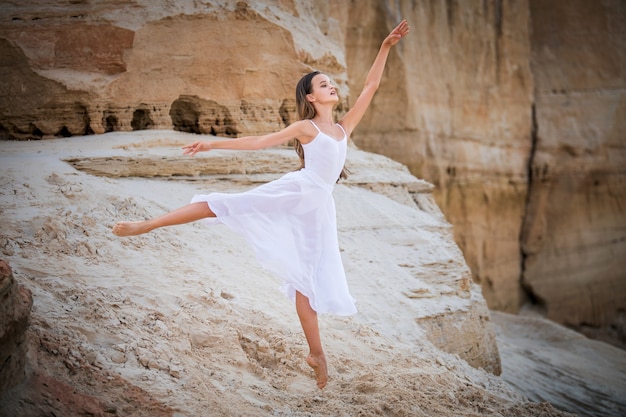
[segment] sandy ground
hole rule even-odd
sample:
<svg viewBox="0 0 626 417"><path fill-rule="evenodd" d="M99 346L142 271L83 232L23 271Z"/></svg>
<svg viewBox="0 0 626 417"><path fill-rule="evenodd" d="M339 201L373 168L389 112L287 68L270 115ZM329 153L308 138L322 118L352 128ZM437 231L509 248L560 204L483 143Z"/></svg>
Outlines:
<svg viewBox="0 0 626 417"><path fill-rule="evenodd" d="M350 283L361 313L349 318L321 316L322 334L329 362L330 383L323 392L316 388L311 370L305 365L306 345L292 304L278 292L278 280L258 268L252 252L240 238L222 226L187 225L120 240L109 232L115 221L153 216L186 203L200 189L246 189L252 184L214 177L209 181L196 178L111 178L78 171L65 159L104 158L115 168L118 155L173 157L189 136L177 132L152 132L113 134L49 141L0 143L1 178L0 205L0 250L13 269L16 280L33 292L34 301L29 338L28 379L0 398L0 415L242 416L568 416L556 406L584 415L626 415L625 353L535 318L494 314L504 371L502 377L495 376L433 346L417 331L410 309L437 308L436 299L406 298L410 284L379 260L392 257L400 249L369 245L356 230L341 236L348 276L357 278ZM424 225L421 238L427 252L430 222L385 197L360 188L343 185L335 190L338 209L345 208L340 225L361 214L385 223L401 217ZM435 260L442 254L428 253Z"/></svg>

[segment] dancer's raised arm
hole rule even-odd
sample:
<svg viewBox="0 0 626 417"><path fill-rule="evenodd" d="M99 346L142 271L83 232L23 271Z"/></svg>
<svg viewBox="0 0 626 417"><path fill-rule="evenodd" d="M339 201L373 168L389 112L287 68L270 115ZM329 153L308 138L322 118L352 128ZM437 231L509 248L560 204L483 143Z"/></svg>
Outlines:
<svg viewBox="0 0 626 417"><path fill-rule="evenodd" d="M408 34L410 28L405 19L400 24L393 29L388 36L384 39L372 66L369 71L363 89L352 108L345 114L339 123L343 126L349 136L361 120L370 104L375 93L379 86L387 59L392 46L399 42L399 40Z"/></svg>

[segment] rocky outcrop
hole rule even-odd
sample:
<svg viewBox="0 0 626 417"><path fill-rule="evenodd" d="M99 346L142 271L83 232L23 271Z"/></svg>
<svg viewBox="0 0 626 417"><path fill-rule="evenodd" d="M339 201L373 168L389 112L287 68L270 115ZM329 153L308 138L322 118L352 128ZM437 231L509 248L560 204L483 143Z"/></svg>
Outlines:
<svg viewBox="0 0 626 417"><path fill-rule="evenodd" d="M30 139L149 129L177 129L188 131L196 128L198 114L203 114L197 132L233 136L240 133L273 131L284 126L286 121L295 118L293 89L298 79L313 65L341 79L345 71L340 49L332 47L337 40L326 41L324 52L320 57L318 46L324 38L320 28L307 23L295 23L303 33L290 33L280 19L288 15L289 21L299 21L296 3L269 10L261 4L255 5L263 14L242 1L229 7L207 4L205 8L180 9L175 1L157 7L148 2L121 6L116 2L103 1L95 7L82 2L69 2L62 11L9 2L0 12L0 75L5 81L0 88L0 131L4 139Z"/></svg>
<svg viewBox="0 0 626 417"><path fill-rule="evenodd" d="M12 387L20 383L25 377L26 355L27 351L26 334L33 301L31 292L15 282L11 269L6 261L0 259L0 395Z"/></svg>
<svg viewBox="0 0 626 417"><path fill-rule="evenodd" d="M377 0L351 5L347 1L311 8L308 2L293 1L267 7L260 3L240 2L229 7L208 4L203 9L167 2L158 7L140 1L128 6L104 1L93 7L78 1L65 5L63 10L33 7L12 1L1 12L0 38L5 60L1 76L12 81L0 87L0 131L5 138L27 139L113 131L172 128L182 131L226 136L273 131L296 119L292 88L302 74L313 68L327 72L335 80L344 98L337 110L340 114L355 98L381 41L400 15L412 23L412 36L392 52L383 84L366 118L353 137L358 146L386 154L408 165L412 172L435 183L438 202L454 225L456 238L491 307L514 311L525 299L519 280L521 260L519 238L526 192L527 162L530 148L532 79L529 68L528 13L526 2L432 3L413 8L407 3L398 4L398 10Z"/></svg>
<svg viewBox="0 0 626 417"><path fill-rule="evenodd" d="M525 310L517 315L492 311L492 318L496 326L498 344L502 356L503 368L502 378L509 384L534 401L548 401L557 408L575 413L579 416L626 416L626 398L624 390L626 386L626 355L623 350L598 340L592 340L577 332L538 315L534 312Z"/></svg>

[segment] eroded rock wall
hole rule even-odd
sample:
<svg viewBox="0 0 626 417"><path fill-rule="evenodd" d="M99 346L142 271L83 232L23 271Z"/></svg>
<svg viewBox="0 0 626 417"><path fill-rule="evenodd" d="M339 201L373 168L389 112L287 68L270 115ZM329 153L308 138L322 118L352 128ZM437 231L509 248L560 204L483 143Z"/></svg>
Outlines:
<svg viewBox="0 0 626 417"><path fill-rule="evenodd" d="M356 29L346 23L361 6L347 2L320 2L312 6L309 1L251 2L210 2L186 6L174 1L161 2L157 6L147 0L121 3L115 1L89 2L69 2L53 7L44 1L30 3L8 2L1 15L0 36L5 59L0 69L10 82L0 87L0 122L4 138L15 139L36 139L120 131L172 128L189 133L202 133L228 137L276 130L295 120L294 87L300 76L312 69L324 71L333 77L344 98L336 110L341 114L349 101L345 52L346 32ZM425 327L435 329L444 326L450 331L453 321L465 321L456 333L433 335L434 343L441 349L458 355L474 366L500 373L500 363L486 306L449 232L449 225L441 217L442 246L453 253L436 265L439 273L425 274L436 278L432 288L418 288L416 294L407 289L409 302L419 306L429 305L428 311L415 312L415 306L407 310L407 320L423 322ZM413 274L422 274L418 259L411 253L390 267L411 281ZM381 171L371 175L372 167L352 161L356 171L352 179L362 177L360 184L380 184ZM388 29L382 20L375 23L376 33L370 33L367 25L359 27L363 34L375 40L369 52L375 52ZM462 299L463 310L454 310L454 319L445 318L451 313L448 302L436 303L438 295ZM440 213L431 199L431 185L426 185L427 192L414 196L418 204ZM166 163L159 159L149 167L157 175L167 175ZM392 187L404 200L411 199L396 175ZM119 173L134 161L125 160L118 166L106 160L105 165ZM412 225L383 217L387 224L402 230ZM236 165L230 160L220 166L232 171ZM273 169L281 168L274 157L269 163ZM88 253L95 251L90 244L82 247ZM270 172L270 167L262 166L264 173ZM250 166L244 174L251 175Z"/></svg>
<svg viewBox="0 0 626 417"><path fill-rule="evenodd" d="M532 20L532 64L535 83L535 103L536 125L528 205L526 209L522 243L525 258L523 282L546 308L547 318L578 327L592 334L602 327L614 338L626 343L626 46L626 4L622 1L594 2L546 2L530 0Z"/></svg>
<svg viewBox="0 0 626 417"><path fill-rule="evenodd" d="M45 0L25 3L7 1L0 12L0 75L4 81L0 87L0 136L5 139L36 139L97 133L151 129L175 129L228 136L274 131L295 120L294 86L300 77L314 68L327 72L336 79L345 95L345 62L337 16L341 16L346 5L329 5L313 8L305 2L211 2L191 6L170 0L156 5L148 1L118 2L114 1L84 2L69 2L52 7ZM209 122L198 121L197 107L179 106L191 97L197 103L214 103L201 109L208 111Z"/></svg>
<svg viewBox="0 0 626 417"><path fill-rule="evenodd" d="M403 3L397 11L372 0L351 16L346 42L350 92L359 91L368 64L374 57L376 42L400 15L411 20L414 38L393 51L385 78L369 112L353 137L359 147L384 154L408 165L413 173L434 183L436 200L455 228L455 237L491 308L515 313L527 301L543 307L549 318L585 330L589 335L598 332L621 344L624 340L626 268L626 193L624 188L626 132L624 61L625 7L624 2L546 2L536 1L436 2L418 5ZM382 28L373 37L358 28L363 26Z"/></svg>
<svg viewBox="0 0 626 417"><path fill-rule="evenodd" d="M33 377L0 399L0 415L23 416L60 415L206 415L206 409L219 416L332 415L360 415L379 409L398 415L467 415L487 406L505 415L512 406L530 411L524 400L495 376L501 369L495 333L485 301L452 237L451 228L432 199L432 185L411 175L406 167L383 156L348 148L354 174L334 187L339 243L350 287L360 313L352 317L320 316L320 324L332 380L321 395L304 360L308 350L292 301L280 294L280 281L259 266L252 249L243 238L222 225L208 227L195 223L124 239L112 237L111 228L116 221L150 217L187 203L196 192L241 192L298 167L298 159L293 150L282 148L250 152L216 151L190 158L180 154L180 147L190 139L189 133L154 130L131 133L114 132L94 137L76 137L56 141L0 142L0 168L9 189L0 189L0 245L38 302L29 331ZM309 400L324 395L324 401Z"/></svg>
<svg viewBox="0 0 626 417"><path fill-rule="evenodd" d="M300 76L311 69L323 70L333 77L344 98L336 112L342 113L356 98L381 41L401 16L412 22L412 35L392 51L382 87L353 139L360 147L385 154L408 165L413 172L437 184L436 196L447 217L454 223L457 240L491 307L514 312L525 299L519 282L521 260L519 238L526 192L528 156L531 145L531 79L529 67L527 3L510 2L397 4L371 0L352 4L348 2L319 3L314 7L304 2L206 4L188 9L172 1L157 7L138 1L121 6L112 2L98 2L97 7L73 2L61 9L40 8L40 14L17 2L4 10L0 33L8 61L2 68L4 77L13 81L0 88L0 131L5 138L36 138L117 131L170 128L188 132L232 136L273 131L295 120L293 87Z"/></svg>

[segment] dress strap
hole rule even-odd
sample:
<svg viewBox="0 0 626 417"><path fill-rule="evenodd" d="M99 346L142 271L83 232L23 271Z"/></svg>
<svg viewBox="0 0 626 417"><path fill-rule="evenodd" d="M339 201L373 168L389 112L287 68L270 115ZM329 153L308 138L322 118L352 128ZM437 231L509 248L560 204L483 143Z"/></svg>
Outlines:
<svg viewBox="0 0 626 417"><path fill-rule="evenodd" d="M340 123L336 123L340 128L343 132L345 137L347 137L347 134L343 127Z"/></svg>
<svg viewBox="0 0 626 417"><path fill-rule="evenodd" d="M318 126L312 121L314 120L308 119L315 128L317 129L318 133L322 133Z"/></svg>

